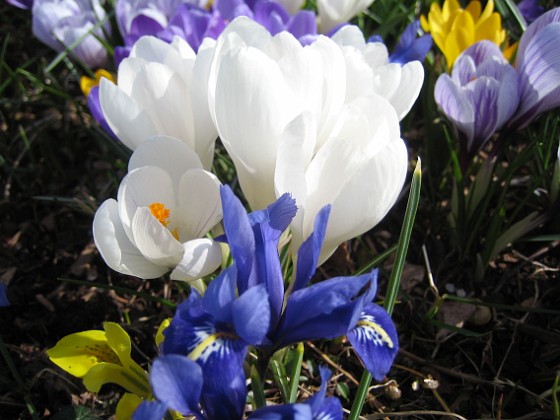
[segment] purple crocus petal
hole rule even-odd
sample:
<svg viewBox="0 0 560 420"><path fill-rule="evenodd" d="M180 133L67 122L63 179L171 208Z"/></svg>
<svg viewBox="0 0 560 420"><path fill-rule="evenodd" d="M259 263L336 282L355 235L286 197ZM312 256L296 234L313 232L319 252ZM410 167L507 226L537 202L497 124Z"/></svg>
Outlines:
<svg viewBox="0 0 560 420"><path fill-rule="evenodd" d="M132 48L131 46L116 46L114 50L114 55L115 67L117 68L124 59L130 56L130 55Z"/></svg>
<svg viewBox="0 0 560 420"><path fill-rule="evenodd" d="M150 35L155 35L164 29L160 23L146 15L139 15L132 20L130 28L130 31L127 35L137 40L138 39L143 36Z"/></svg>
<svg viewBox="0 0 560 420"><path fill-rule="evenodd" d="M220 14L225 20L230 21L239 16L248 16L252 18L253 14L251 10L244 0L215 0L213 4L214 10L217 10Z"/></svg>
<svg viewBox="0 0 560 420"><path fill-rule="evenodd" d="M346 336L363 362L366 368L377 381L381 381L389 371L399 348L397 332L393 323L388 313L381 306L374 304L368 304L363 310L359 320L356 325Z"/></svg>
<svg viewBox="0 0 560 420"><path fill-rule="evenodd" d="M156 398L166 406L183 414L199 413L199 402L203 383L201 366L184 356L178 355L165 355L155 359L151 368L150 375L150 379L151 387Z"/></svg>
<svg viewBox="0 0 560 420"><path fill-rule="evenodd" d="M11 305L11 304L8 299L7 294L7 285L3 283L0 282L0 307L6 307Z"/></svg>
<svg viewBox="0 0 560 420"><path fill-rule="evenodd" d="M257 410L247 418L254 420L283 420L287 419L294 420L309 420L314 418L310 405L303 403L296 404L288 404L264 407Z"/></svg>
<svg viewBox="0 0 560 420"><path fill-rule="evenodd" d="M253 11L254 15L253 19L264 27L273 35L286 29L286 25L290 18L289 13L284 9L282 5L270 0L260 0L255 3Z"/></svg>
<svg viewBox="0 0 560 420"><path fill-rule="evenodd" d="M11 5L22 9L27 10L31 9L33 5L33 0L20 0L22 1L14 0L6 0L7 3Z"/></svg>
<svg viewBox="0 0 560 420"><path fill-rule="evenodd" d="M526 30L521 37L517 51L516 66L518 69L522 67L525 59L525 51L536 35L538 33L545 27L551 24L560 22L560 6L545 13L535 20L532 24L528 26ZM550 46L554 48L554 45Z"/></svg>
<svg viewBox="0 0 560 420"><path fill-rule="evenodd" d="M263 344L266 335L270 330L271 310L268 301L268 295L264 285L259 285L250 288L235 301L232 306L232 312L234 328L237 334L247 343L253 345L258 345Z"/></svg>
<svg viewBox="0 0 560 420"><path fill-rule="evenodd" d="M312 45L311 44L315 42L316 42L320 35L316 34L308 34L298 38L298 40L302 46Z"/></svg>
<svg viewBox="0 0 560 420"><path fill-rule="evenodd" d="M474 136L474 111L472 105L468 100L465 94L459 85L446 74L441 74L436 82L434 94L435 100L438 105L446 116L453 124L459 132L463 141L471 144Z"/></svg>
<svg viewBox="0 0 560 420"><path fill-rule="evenodd" d="M477 77L477 69L475 61L473 57L468 54L462 54L456 59L452 72L451 77L455 83L460 86L464 86Z"/></svg>
<svg viewBox="0 0 560 420"><path fill-rule="evenodd" d="M506 62L501 51L497 45L493 42L487 40L483 40L474 44L464 51L462 55L468 55L473 59L475 66L482 64L485 60L491 59L495 57L499 57L502 61Z"/></svg>
<svg viewBox="0 0 560 420"><path fill-rule="evenodd" d="M222 271L219 276L210 283L203 298L202 303L204 310L212 315L217 320L223 322L229 322L232 318L232 305L236 296L236 292L237 270L234 264Z"/></svg>
<svg viewBox="0 0 560 420"><path fill-rule="evenodd" d="M276 349L298 342L316 339L331 339L345 334L355 324L362 310L364 296L368 287L372 286L371 273L354 277L339 277L327 280L299 290L289 296L284 313L279 326L271 338L274 343Z"/></svg>
<svg viewBox="0 0 560 420"><path fill-rule="evenodd" d="M312 36L317 36L318 32L317 25L317 19L316 14L309 10L302 10L292 16L287 25L287 30L295 36L298 40L305 37Z"/></svg>
<svg viewBox="0 0 560 420"><path fill-rule="evenodd" d="M132 417L133 420L161 420L165 415L168 409L166 405L158 401L143 401L137 408L133 414Z"/></svg>
<svg viewBox="0 0 560 420"><path fill-rule="evenodd" d="M541 113L560 106L560 58L557 47L560 42L560 22L556 23L551 23L536 33L524 50L522 56L518 55L518 71L520 79L520 86L521 102L513 123L517 128L523 128ZM534 22L532 26L551 13L550 11ZM560 7L558 16L560 20Z"/></svg>
<svg viewBox="0 0 560 420"><path fill-rule="evenodd" d="M517 6L522 15L528 23L530 23L537 19L541 15L545 12L543 7L539 5L539 0L523 0L519 2Z"/></svg>
<svg viewBox="0 0 560 420"><path fill-rule="evenodd" d="M224 228L228 243L230 247L232 255L237 267L238 273L238 292L243 293L252 285L250 277L253 265L255 250L255 240L253 233L246 211L240 201L234 194L230 187L226 185L220 187L220 191L223 211L223 220Z"/></svg>
<svg viewBox="0 0 560 420"><path fill-rule="evenodd" d="M116 140L119 140L108 124L102 110L99 99L99 86L96 86L91 89L89 94L87 98L87 104L93 117L103 130Z"/></svg>
<svg viewBox="0 0 560 420"><path fill-rule="evenodd" d="M197 51L205 36L212 16L208 11L188 4L182 4L176 11L174 16L167 27L163 31L158 34L158 37L170 43L174 36L178 36L187 41L193 50Z"/></svg>
<svg viewBox="0 0 560 420"><path fill-rule="evenodd" d="M499 85L497 104L496 130L501 129L511 118L517 109L519 104L519 85L517 72L507 61L496 58L486 60L480 65L477 70L478 75L489 77L498 81Z"/></svg>
<svg viewBox="0 0 560 420"><path fill-rule="evenodd" d="M311 279L316 270L328 222L331 206L327 205L322 208L318 213L314 222L314 230L311 234L300 247L298 251L298 255L296 275L292 290L296 291L306 286Z"/></svg>
<svg viewBox="0 0 560 420"><path fill-rule="evenodd" d="M498 112L497 112L500 83L496 80L488 77L482 76L468 84L465 90L467 99L472 105L474 112L474 135L472 141L467 143L467 151L472 154L479 151L497 129L498 117Z"/></svg>

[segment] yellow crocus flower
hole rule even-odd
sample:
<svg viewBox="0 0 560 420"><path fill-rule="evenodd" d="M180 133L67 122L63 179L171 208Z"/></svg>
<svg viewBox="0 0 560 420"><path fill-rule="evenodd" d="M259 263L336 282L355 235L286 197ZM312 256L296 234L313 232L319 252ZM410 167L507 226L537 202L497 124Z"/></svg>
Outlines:
<svg viewBox="0 0 560 420"><path fill-rule="evenodd" d="M80 87L84 96L88 97L90 92L92 88L99 85L101 78L103 77L109 80L114 83L116 83L116 79L114 75L106 70L102 69L97 69L94 74L94 79L87 76L82 76L80 79Z"/></svg>
<svg viewBox="0 0 560 420"><path fill-rule="evenodd" d="M85 387L91 392L98 392L103 384L108 383L118 384L130 392L142 398L147 398L151 396L148 374L131 358L131 339L124 329L114 322L107 322L103 324L104 330L92 330L71 334L63 338L52 348L46 351L50 360L64 370L72 375L83 379Z"/></svg>
<svg viewBox="0 0 560 420"><path fill-rule="evenodd" d="M489 40L500 46L506 40L506 33L501 24L501 17L494 9L494 0L489 0L483 11L480 2L476 0L470 2L464 10L457 0L445 0L441 9L438 3L432 3L427 18L423 15L419 18L424 31L431 33L434 41L444 55L450 69L461 52L478 41Z"/></svg>

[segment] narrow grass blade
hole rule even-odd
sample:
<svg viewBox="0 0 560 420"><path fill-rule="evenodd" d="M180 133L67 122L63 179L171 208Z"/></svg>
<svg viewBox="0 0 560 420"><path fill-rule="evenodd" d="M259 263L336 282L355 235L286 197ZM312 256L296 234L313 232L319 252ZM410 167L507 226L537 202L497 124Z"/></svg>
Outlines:
<svg viewBox="0 0 560 420"><path fill-rule="evenodd" d="M416 167L414 171L406 210L402 227L395 259L389 282L388 289L384 304L385 308L390 315L392 314L400 285L400 280L403 270L412 232L417 209L419 203L421 186L421 162L419 158ZM362 410L365 400L372 378L371 374L366 370L364 370L356 396L354 400L348 420L357 420Z"/></svg>
<svg viewBox="0 0 560 420"><path fill-rule="evenodd" d="M289 398L289 403L295 403L296 401L299 382L304 352L304 347L303 343L298 343L298 344L295 350L296 355L296 359L293 368L291 372L291 378Z"/></svg>
<svg viewBox="0 0 560 420"><path fill-rule="evenodd" d="M290 388L288 382L286 371L284 364L275 359L271 359L269 366L271 370L274 380L278 387L282 395L283 400L286 402L289 400L290 394Z"/></svg>

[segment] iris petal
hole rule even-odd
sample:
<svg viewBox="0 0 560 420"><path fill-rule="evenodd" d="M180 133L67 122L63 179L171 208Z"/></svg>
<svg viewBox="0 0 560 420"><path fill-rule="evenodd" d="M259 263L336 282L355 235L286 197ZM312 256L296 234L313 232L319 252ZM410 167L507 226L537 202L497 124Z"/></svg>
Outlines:
<svg viewBox="0 0 560 420"><path fill-rule="evenodd" d="M376 380L381 381L388 372L398 351L399 346L397 333L394 325L388 313L379 305L369 304L364 309L357 324L346 336L363 362L366 368Z"/></svg>
<svg viewBox="0 0 560 420"><path fill-rule="evenodd" d="M202 386L202 370L198 364L181 355L167 355L156 358L152 366L150 377L153 391L158 400L162 402L167 406L184 414L195 413L199 411L198 404L200 397Z"/></svg>

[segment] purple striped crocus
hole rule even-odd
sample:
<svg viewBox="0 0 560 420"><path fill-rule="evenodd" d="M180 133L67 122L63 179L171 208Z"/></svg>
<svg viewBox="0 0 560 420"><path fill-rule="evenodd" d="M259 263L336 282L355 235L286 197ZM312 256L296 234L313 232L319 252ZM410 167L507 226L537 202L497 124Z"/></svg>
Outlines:
<svg viewBox="0 0 560 420"><path fill-rule="evenodd" d="M435 101L453 125L460 141L461 155L463 168L477 152L484 146L491 136L506 124L515 112L519 103L518 78L516 71L505 59L499 49L494 43L487 41L480 41L463 52L455 62L451 75L443 74L438 78L435 88Z"/></svg>
<svg viewBox="0 0 560 420"><path fill-rule="evenodd" d="M539 115L547 111L560 106L560 56L558 48L560 41L560 7L551 10L542 15L529 26L521 38L519 44L516 61L516 69L519 75L519 85L520 101L519 108L509 126L517 128L524 128Z"/></svg>

